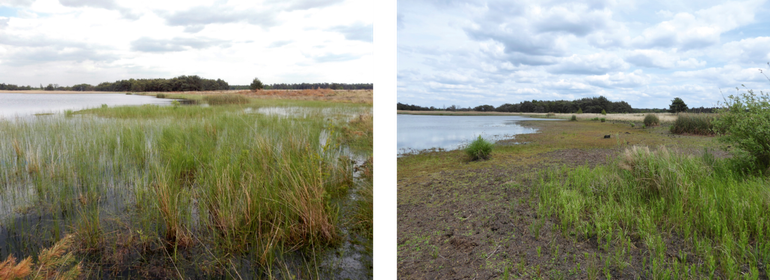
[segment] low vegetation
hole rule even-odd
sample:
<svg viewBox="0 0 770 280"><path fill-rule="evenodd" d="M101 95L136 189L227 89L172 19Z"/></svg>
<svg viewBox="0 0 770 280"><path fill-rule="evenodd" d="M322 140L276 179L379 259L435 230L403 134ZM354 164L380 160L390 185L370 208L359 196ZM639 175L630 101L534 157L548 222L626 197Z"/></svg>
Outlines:
<svg viewBox="0 0 770 280"><path fill-rule="evenodd" d="M479 135L477 139L472 142L466 147L464 149L465 153L467 154L471 161L483 159L488 159L492 151L493 147L492 143L484 139Z"/></svg>
<svg viewBox="0 0 770 280"><path fill-rule="evenodd" d="M672 133L680 134L687 133L691 134L708 135L714 135L715 133L714 128L712 122L715 117L713 114L702 114L680 113L677 119L670 128Z"/></svg>
<svg viewBox="0 0 770 280"><path fill-rule="evenodd" d="M211 105L239 104L246 104L250 102L246 97L242 95L230 94L225 94L223 95L208 95L203 97L203 100L207 103Z"/></svg>
<svg viewBox="0 0 770 280"><path fill-rule="evenodd" d="M657 115L651 114L647 114L644 119L643 121L645 126L647 127L656 126L660 124L660 121Z"/></svg>
<svg viewBox="0 0 770 280"><path fill-rule="evenodd" d="M540 185L538 213L558 219L562 234L581 239L596 239L599 249L613 256L606 269L623 271L634 249L644 245L644 278L713 278L736 279L740 277L756 278L770 258L770 243L766 238L770 230L770 219L766 214L770 209L766 199L770 193L766 187L769 182L763 177L747 177L733 169L733 160L716 159L708 150L699 157L678 154L661 147L654 151L646 147L634 147L625 150L616 162L591 169L582 166L574 169L545 172Z"/></svg>

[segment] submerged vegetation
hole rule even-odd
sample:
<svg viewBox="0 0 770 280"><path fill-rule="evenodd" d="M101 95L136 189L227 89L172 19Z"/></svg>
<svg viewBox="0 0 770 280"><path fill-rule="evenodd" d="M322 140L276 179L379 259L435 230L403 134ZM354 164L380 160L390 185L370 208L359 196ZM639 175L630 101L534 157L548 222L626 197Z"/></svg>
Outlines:
<svg viewBox="0 0 770 280"><path fill-rule="evenodd" d="M335 268L320 268L326 249L354 237L345 230L346 225L355 225L371 248L371 136L371 106L305 102L251 101L243 96L204 97L211 104L238 104L221 106L149 106L98 108L69 113L65 116L31 121L0 121L0 180L2 184L0 217L3 221L0 237L7 236L1 253L22 257L39 255L41 248L73 233L72 247L90 278L105 274L141 277L186 277L190 275L225 275L237 277L319 278ZM270 104L303 106L299 115L263 114L254 107ZM354 169L364 169L368 180L355 179ZM346 207L359 207L355 215L343 216ZM350 192L356 193L357 201L348 201Z"/></svg>

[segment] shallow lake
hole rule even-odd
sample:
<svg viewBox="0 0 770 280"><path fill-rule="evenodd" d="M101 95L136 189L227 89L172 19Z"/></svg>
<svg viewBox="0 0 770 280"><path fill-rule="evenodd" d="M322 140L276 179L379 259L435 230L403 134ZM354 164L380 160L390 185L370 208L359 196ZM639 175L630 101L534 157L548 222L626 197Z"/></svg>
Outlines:
<svg viewBox="0 0 770 280"><path fill-rule="evenodd" d="M397 145L399 154L433 148L439 148L449 150L457 149L475 139L479 136L492 142L505 139L509 139L515 135L522 134L535 133L537 129L521 126L518 122L528 120L556 120L554 119L541 119L518 116L450 116L416 115L398 114L397 119Z"/></svg>
<svg viewBox="0 0 770 280"><path fill-rule="evenodd" d="M160 99L153 96L127 95L122 93L90 94L42 94L20 93L0 93L0 118L27 117L37 114L44 113L60 113L66 110L77 110L98 107L104 104L109 106L130 105L157 104L170 104L172 99Z"/></svg>

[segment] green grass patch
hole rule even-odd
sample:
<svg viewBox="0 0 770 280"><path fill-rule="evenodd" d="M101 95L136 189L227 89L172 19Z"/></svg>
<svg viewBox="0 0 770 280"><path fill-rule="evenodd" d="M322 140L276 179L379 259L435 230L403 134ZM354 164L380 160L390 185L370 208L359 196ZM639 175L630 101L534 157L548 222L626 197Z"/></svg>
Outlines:
<svg viewBox="0 0 770 280"><path fill-rule="evenodd" d="M758 277L758 265L770 262L770 242L767 238L770 228L770 217L765 214L770 210L770 191L766 187L770 182L764 177L746 177L740 172L734 171L733 161L716 159L707 151L700 157L680 155L661 148L654 152L643 146L628 149L613 163L591 169L582 166L574 169L544 172L541 178L539 192L540 202L538 211L542 214L559 218L561 231L566 235L597 240L599 248L610 253L621 252L636 240L643 244L647 264L653 264L645 269L645 277L655 278L682 273L681 264L688 264L684 259L689 257L691 261L704 264L689 272L694 278L715 277L730 279L742 277ZM668 256L672 235L679 237L685 249L678 252L679 259Z"/></svg>
<svg viewBox="0 0 770 280"><path fill-rule="evenodd" d="M700 114L680 113L677 119L671 127L671 132L678 134L687 133L691 134L708 135L714 135L715 133L713 129L714 128L712 122L716 115L708 114Z"/></svg>
<svg viewBox="0 0 770 280"><path fill-rule="evenodd" d="M492 143L484 139L479 135L477 139L472 142L466 147L464 149L465 153L467 154L471 161L476 160L484 159L488 159L492 151L493 147Z"/></svg>
<svg viewBox="0 0 770 280"><path fill-rule="evenodd" d="M209 95L202 97L208 104L213 105L239 104L249 104L249 99L243 95L229 94L223 95Z"/></svg>

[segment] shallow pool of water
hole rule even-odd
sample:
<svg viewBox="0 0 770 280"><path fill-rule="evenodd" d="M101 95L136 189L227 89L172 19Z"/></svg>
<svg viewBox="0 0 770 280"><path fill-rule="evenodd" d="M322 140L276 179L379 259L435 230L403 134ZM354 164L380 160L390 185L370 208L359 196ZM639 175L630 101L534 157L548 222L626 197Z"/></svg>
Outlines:
<svg viewBox="0 0 770 280"><path fill-rule="evenodd" d="M65 110L78 110L102 106L103 103L109 106L134 105L153 104L166 105L171 103L172 99L160 99L153 96L129 95L121 93L89 94L44 94L22 93L0 93L0 118L27 117L37 114L54 113L60 113Z"/></svg>
<svg viewBox="0 0 770 280"><path fill-rule="evenodd" d="M453 150L459 148L480 136L488 141L497 141L505 139L509 139L518 134L536 133L536 129L522 126L518 122L528 120L555 120L553 119L540 119L517 116L450 116L414 115L398 114L397 119L397 146L399 154L434 148Z"/></svg>

